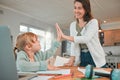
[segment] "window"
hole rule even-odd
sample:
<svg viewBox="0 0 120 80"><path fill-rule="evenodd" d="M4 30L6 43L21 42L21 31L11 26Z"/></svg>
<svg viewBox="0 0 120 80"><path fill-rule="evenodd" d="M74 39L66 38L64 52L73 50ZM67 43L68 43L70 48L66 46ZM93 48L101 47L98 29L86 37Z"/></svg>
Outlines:
<svg viewBox="0 0 120 80"><path fill-rule="evenodd" d="M52 39L51 35L52 36L50 32L46 32L46 31L34 28L30 26L20 25L20 33L28 32L32 32L36 34L36 36L37 34L39 39L40 39L41 48L41 52L42 50L43 52L51 48Z"/></svg>
<svg viewBox="0 0 120 80"><path fill-rule="evenodd" d="M28 31L28 27L26 26L20 25L20 31L21 33L26 32Z"/></svg>

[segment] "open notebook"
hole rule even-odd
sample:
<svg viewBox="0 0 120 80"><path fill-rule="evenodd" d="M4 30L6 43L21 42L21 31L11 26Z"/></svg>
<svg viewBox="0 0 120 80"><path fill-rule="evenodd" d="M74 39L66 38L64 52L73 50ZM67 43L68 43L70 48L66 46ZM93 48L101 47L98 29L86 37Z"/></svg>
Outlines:
<svg viewBox="0 0 120 80"><path fill-rule="evenodd" d="M16 67L15 62L13 50L11 38L10 36L11 36L9 28L5 26L0 26L0 80L18 80Z"/></svg>

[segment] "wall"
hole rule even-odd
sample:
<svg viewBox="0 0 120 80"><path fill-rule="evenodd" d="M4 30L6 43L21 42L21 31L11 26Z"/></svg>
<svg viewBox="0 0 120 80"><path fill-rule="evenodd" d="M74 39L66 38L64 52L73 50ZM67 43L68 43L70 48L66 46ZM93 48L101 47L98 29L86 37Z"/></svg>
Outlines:
<svg viewBox="0 0 120 80"><path fill-rule="evenodd" d="M105 52L105 53L109 53L110 50L113 54L114 55L120 55L120 46L105 46L107 47L103 47L103 48Z"/></svg>
<svg viewBox="0 0 120 80"><path fill-rule="evenodd" d="M13 47L15 44L16 37L19 33L19 28L20 24L24 24L33 26L39 29L45 30L46 31L50 31L52 33L53 39L56 37L56 32L55 28L51 25L48 24L35 19L34 18L30 16L14 10L4 6L0 5L0 25L4 25L9 27L11 32L11 34L13 37ZM60 50L59 51L60 53Z"/></svg>
<svg viewBox="0 0 120 80"><path fill-rule="evenodd" d="M115 21L117 22L113 22L101 24L101 28L104 30L116 29L120 29L120 21Z"/></svg>

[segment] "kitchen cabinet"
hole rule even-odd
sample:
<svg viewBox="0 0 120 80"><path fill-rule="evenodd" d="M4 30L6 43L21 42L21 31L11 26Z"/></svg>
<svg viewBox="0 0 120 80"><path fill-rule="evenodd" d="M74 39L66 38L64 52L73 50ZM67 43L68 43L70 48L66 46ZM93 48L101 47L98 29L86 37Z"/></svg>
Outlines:
<svg viewBox="0 0 120 80"><path fill-rule="evenodd" d="M118 63L117 67L118 65L118 69L120 69L120 63Z"/></svg>
<svg viewBox="0 0 120 80"><path fill-rule="evenodd" d="M119 43L120 41L120 29L116 30L114 30L112 31L114 38L114 43Z"/></svg>
<svg viewBox="0 0 120 80"><path fill-rule="evenodd" d="M103 30L104 36L104 41L103 46L112 46L117 44L120 43L120 29L115 29L113 30Z"/></svg>
<svg viewBox="0 0 120 80"><path fill-rule="evenodd" d="M113 40L114 36L113 35L113 31L111 30L104 30L104 44L102 45L107 46L109 46L114 45L114 41Z"/></svg>

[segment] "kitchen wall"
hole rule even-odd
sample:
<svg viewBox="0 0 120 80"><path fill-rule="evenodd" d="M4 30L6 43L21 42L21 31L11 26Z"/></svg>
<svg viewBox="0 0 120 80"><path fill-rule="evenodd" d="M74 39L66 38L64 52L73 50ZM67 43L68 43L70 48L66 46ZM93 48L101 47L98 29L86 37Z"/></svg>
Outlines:
<svg viewBox="0 0 120 80"><path fill-rule="evenodd" d="M120 29L120 21L116 21L114 22L110 22L102 24L101 23L101 28L104 30L116 29Z"/></svg>
<svg viewBox="0 0 120 80"><path fill-rule="evenodd" d="M103 48L106 54L107 53L112 52L113 55L120 55L120 46L105 46L107 47L103 47Z"/></svg>

